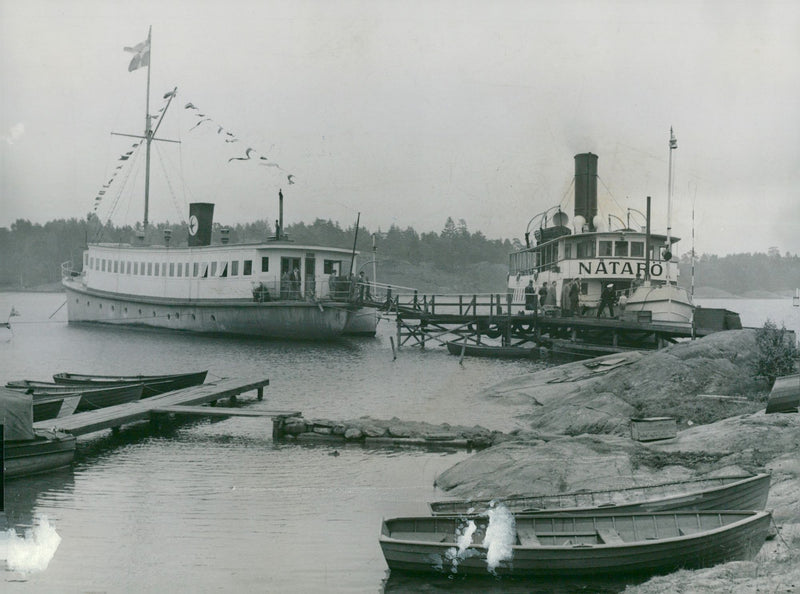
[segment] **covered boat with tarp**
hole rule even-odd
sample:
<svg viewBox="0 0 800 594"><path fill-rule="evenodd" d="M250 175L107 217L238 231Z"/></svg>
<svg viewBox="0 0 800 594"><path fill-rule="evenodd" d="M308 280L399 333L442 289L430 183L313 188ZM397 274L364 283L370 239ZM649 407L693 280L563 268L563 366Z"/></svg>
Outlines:
<svg viewBox="0 0 800 594"><path fill-rule="evenodd" d="M76 446L76 440L74 436L62 432L37 430L33 429L33 399L31 395L20 393L0 387L0 422L3 426L3 436L4 456L3 465L5 478L13 478L47 471L62 467L71 463L74 457Z"/></svg>

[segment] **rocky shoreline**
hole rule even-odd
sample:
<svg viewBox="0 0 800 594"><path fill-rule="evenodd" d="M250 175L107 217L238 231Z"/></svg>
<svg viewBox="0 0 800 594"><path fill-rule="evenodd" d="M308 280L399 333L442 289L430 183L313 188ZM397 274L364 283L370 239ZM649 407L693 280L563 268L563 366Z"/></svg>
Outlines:
<svg viewBox="0 0 800 594"><path fill-rule="evenodd" d="M757 349L754 329L718 333L696 341L680 343L654 353L629 353L569 364L510 379L485 391L485 398L530 402L530 410L524 417L531 431L521 432L480 451L437 476L435 484L457 498L500 496L535 492L550 493L642 485L734 471L770 472L772 476L768 505L778 529L778 536L765 544L755 561L730 563L705 570L681 571L628 588L626 592L708 592L795 591L800 585L800 413L764 414L770 386L751 372ZM679 430L675 438L643 443L630 438L631 417L667 416L675 418Z"/></svg>

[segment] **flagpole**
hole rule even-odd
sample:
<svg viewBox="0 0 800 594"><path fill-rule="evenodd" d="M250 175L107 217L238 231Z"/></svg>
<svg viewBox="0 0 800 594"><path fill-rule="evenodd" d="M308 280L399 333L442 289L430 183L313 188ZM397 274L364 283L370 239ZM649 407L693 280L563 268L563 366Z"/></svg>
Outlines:
<svg viewBox="0 0 800 594"><path fill-rule="evenodd" d="M152 55L151 34L152 26L150 26L148 33L148 44L149 50L147 69L146 111L146 123L145 128L146 150L145 195L144 208L144 214L143 223L144 231L146 232L148 225L149 195L150 165L150 147L152 139L151 128L151 121L149 111L150 79L150 67L151 61L150 56Z"/></svg>

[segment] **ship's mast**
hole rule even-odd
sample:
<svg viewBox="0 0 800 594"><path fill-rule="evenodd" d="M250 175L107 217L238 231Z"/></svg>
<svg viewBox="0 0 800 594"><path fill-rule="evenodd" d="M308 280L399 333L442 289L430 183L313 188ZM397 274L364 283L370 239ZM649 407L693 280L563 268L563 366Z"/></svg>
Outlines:
<svg viewBox="0 0 800 594"><path fill-rule="evenodd" d="M666 280L668 284L670 280L670 271L669 260L671 260L671 203L673 183L672 154L673 150L677 148L677 140L674 135L672 127L670 129L669 152L668 194L668 198L667 205L668 209L667 216L667 255L669 255L666 264Z"/></svg>
<svg viewBox="0 0 800 594"><path fill-rule="evenodd" d="M146 232L149 222L149 190L150 174L151 144L154 140L159 141L176 143L180 144L180 140L175 140L160 138L155 136L161 124L172 101L175 97L177 92L177 86L171 91L164 95L164 99L168 99L167 103L160 111L161 113L155 126L152 125L152 120L149 110L150 87L151 73L150 68L151 36L152 26L148 31L147 46L148 50L147 69L146 103L145 118L145 128L144 135L128 134L112 132L112 135L138 138L145 141L146 164L145 165L145 191L144 204L143 233ZM139 68L137 65L131 69Z"/></svg>
<svg viewBox="0 0 800 594"><path fill-rule="evenodd" d="M150 80L152 57L152 46L151 31L152 27L150 27L148 33L148 44L150 48L150 59L148 59L147 70L146 107L146 113L145 117L146 121L145 128L146 152L145 189L143 227L146 233L148 225L149 203L150 158L152 137L151 126L151 120L149 112Z"/></svg>

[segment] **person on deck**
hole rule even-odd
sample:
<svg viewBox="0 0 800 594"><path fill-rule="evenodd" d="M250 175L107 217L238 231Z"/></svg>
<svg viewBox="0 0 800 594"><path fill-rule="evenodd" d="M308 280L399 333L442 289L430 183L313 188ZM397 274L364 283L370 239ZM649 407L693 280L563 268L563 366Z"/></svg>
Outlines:
<svg viewBox="0 0 800 594"><path fill-rule="evenodd" d="M529 280L528 285L524 288L525 298L525 309L531 311L536 309L536 290L533 284L533 280Z"/></svg>
<svg viewBox="0 0 800 594"><path fill-rule="evenodd" d="M547 283L545 282L544 281L538 291L539 301L540 304L543 305L545 304L545 300L547 293Z"/></svg>
<svg viewBox="0 0 800 594"><path fill-rule="evenodd" d="M545 299L545 306L556 308L558 307L557 298L557 292L556 281L553 281L547 291Z"/></svg>
<svg viewBox="0 0 800 594"><path fill-rule="evenodd" d="M606 307L608 308L610 317L614 318L614 313L613 306L615 298L615 294L613 284L608 284L602 289L600 305L597 314L597 318L600 318L602 313Z"/></svg>

